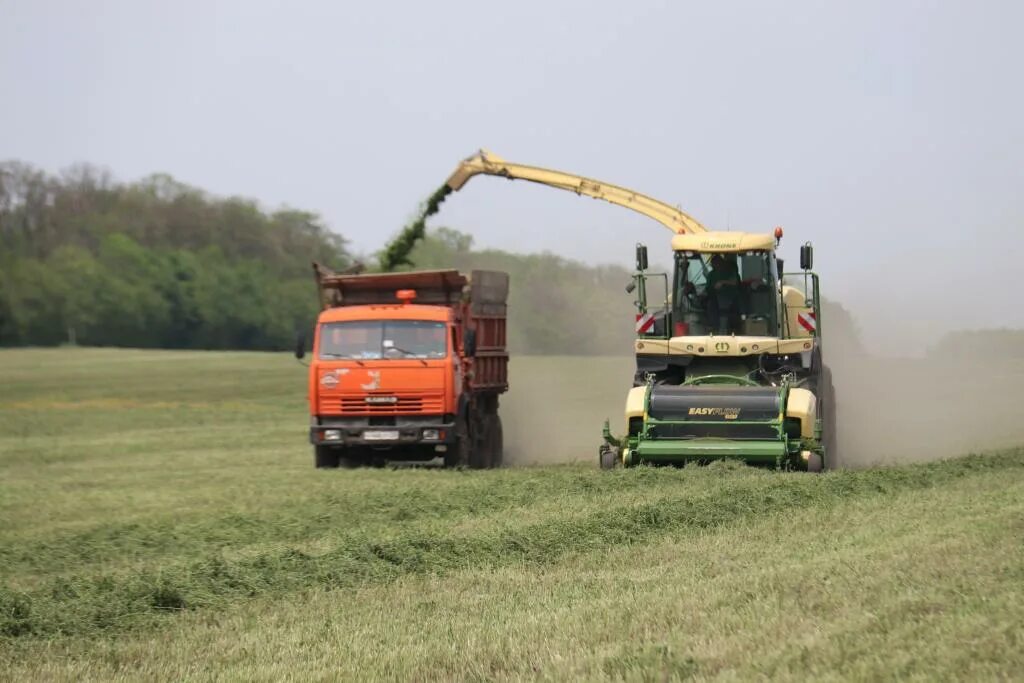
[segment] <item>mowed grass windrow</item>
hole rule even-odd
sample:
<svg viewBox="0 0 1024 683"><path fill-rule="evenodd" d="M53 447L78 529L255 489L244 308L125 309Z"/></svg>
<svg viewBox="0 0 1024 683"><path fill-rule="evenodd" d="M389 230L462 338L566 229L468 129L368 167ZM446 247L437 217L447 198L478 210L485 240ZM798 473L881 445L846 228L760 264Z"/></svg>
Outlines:
<svg viewBox="0 0 1024 683"><path fill-rule="evenodd" d="M1017 449L918 465L808 476L725 466L600 472L593 463L598 429L628 369L621 359L515 359L510 400L519 463L577 459L579 463L470 472L418 468L316 472L306 437L305 370L285 354L56 349L0 352L0 676L15 679L209 678L456 679L588 679L667 680L687 678L817 677L1020 678L1024 675L1024 451ZM591 393L598 407L586 416L582 396L564 400L572 415L560 422L557 401L533 400L546 414L531 432L526 402L530 385L569 391L567 378L604 372L612 378Z"/></svg>

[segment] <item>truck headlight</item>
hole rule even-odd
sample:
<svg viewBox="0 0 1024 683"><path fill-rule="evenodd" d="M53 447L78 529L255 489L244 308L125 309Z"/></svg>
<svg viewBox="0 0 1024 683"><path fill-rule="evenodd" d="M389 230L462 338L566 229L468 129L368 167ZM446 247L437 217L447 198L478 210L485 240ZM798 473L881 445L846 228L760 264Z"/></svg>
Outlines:
<svg viewBox="0 0 1024 683"><path fill-rule="evenodd" d="M440 431L436 429L424 429L423 432L423 440L440 440Z"/></svg>
<svg viewBox="0 0 1024 683"><path fill-rule="evenodd" d="M328 441L336 441L341 440L342 436L341 430L335 429L328 429L323 431L323 440Z"/></svg>

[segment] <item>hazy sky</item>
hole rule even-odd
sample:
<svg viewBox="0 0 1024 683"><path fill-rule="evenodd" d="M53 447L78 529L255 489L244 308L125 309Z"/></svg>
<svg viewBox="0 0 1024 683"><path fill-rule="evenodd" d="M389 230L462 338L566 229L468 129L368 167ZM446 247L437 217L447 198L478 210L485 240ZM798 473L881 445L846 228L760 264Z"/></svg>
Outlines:
<svg viewBox="0 0 1024 683"><path fill-rule="evenodd" d="M1014 2L511 2L145 2L0 0L0 158L17 158L54 171L81 160L99 164L127 181L159 170L218 194L255 197L269 207L285 205L317 211L359 251L373 252L404 223L461 158L484 146L511 160L567 170L628 186L678 204L711 227L766 231L780 223L786 230L782 253L794 263L798 244L812 239L826 294L849 305L875 347L894 336L920 349L928 334L963 326L1023 326L1024 186L1024 3ZM669 232L622 209L532 185L482 177L451 198L433 221L473 233L478 245L525 251L547 250L582 260L629 263L637 239L667 253Z"/></svg>

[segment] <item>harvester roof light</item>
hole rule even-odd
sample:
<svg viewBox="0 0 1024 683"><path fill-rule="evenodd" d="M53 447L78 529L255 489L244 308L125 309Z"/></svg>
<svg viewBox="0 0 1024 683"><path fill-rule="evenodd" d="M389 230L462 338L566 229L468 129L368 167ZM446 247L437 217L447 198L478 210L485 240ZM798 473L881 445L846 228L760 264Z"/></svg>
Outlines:
<svg viewBox="0 0 1024 683"><path fill-rule="evenodd" d="M783 236L783 230L781 226L776 226L774 230L774 235L777 244L780 242Z"/></svg>
<svg viewBox="0 0 1024 683"><path fill-rule="evenodd" d="M403 289L401 290L397 290L396 294L396 298L406 304L410 303L417 295L416 291L412 289Z"/></svg>

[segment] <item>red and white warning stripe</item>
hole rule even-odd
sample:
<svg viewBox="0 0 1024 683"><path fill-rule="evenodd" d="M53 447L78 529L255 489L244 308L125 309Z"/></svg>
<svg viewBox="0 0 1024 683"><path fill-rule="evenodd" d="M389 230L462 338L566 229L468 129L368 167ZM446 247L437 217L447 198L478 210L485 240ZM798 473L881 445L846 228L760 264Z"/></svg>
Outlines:
<svg viewBox="0 0 1024 683"><path fill-rule="evenodd" d="M653 328L655 320L655 316L649 313L636 315L636 334L645 334Z"/></svg>
<svg viewBox="0 0 1024 683"><path fill-rule="evenodd" d="M806 311L798 314L797 319L798 323L809 332L814 333L816 329L816 319L814 311Z"/></svg>

